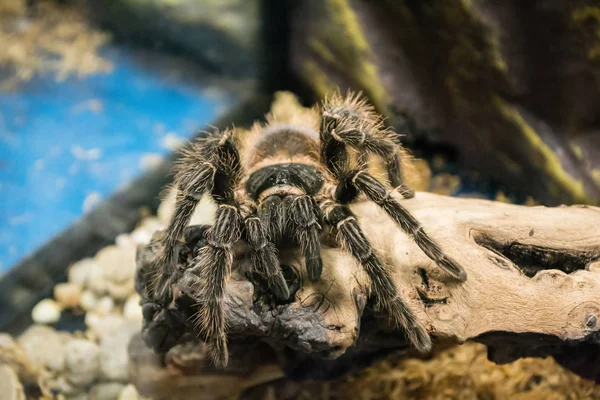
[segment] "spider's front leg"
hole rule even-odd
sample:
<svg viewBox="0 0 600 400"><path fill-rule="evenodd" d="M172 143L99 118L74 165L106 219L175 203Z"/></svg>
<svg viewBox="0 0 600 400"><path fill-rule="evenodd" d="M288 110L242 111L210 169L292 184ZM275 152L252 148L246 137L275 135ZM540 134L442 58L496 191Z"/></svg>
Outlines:
<svg viewBox="0 0 600 400"><path fill-rule="evenodd" d="M369 199L379 205L395 222L404 232L412 238L422 251L442 269L460 282L466 281L466 272L456 261L444 253L440 247L425 231L423 227L414 216L395 199L392 195L393 191L386 188L383 184L367 171L363 170L358 170L347 173L343 180L340 187L351 188L352 193L364 192Z"/></svg>
<svg viewBox="0 0 600 400"><path fill-rule="evenodd" d="M320 126L320 137L322 145L322 157L331 172L348 170L348 157L346 147L353 148L359 152L359 163L361 168L365 167L367 154L375 154L382 158L386 167L389 183L405 198L414 198L414 190L404 183L400 156L401 146L397 140L395 134L384 126L382 117L375 112L374 108L358 95L349 95L345 99L337 95L326 101L322 108L322 116Z"/></svg>
<svg viewBox="0 0 600 400"><path fill-rule="evenodd" d="M284 200L286 207L289 211L290 220L289 218L290 229L295 240L300 246L305 256L305 263L309 279L314 282L320 278L322 271L321 246L320 239L321 225L319 224L320 216L320 211L313 199L309 195L288 195Z"/></svg>
<svg viewBox="0 0 600 400"><path fill-rule="evenodd" d="M275 296L281 300L287 300L290 296L290 291L280 268L275 246L269 239L267 234L267 230L263 223L257 214L255 205L249 201L245 201L242 205L240 209L243 220L243 238L251 250L250 256L254 270L262 276Z"/></svg>
<svg viewBox="0 0 600 400"><path fill-rule="evenodd" d="M178 262L179 252L182 247L181 238L185 229L188 225L195 208L203 195L212 189L214 177L217 168L213 162L205 160L196 164L190 164L176 176L175 183L177 194L175 209L168 226L161 241L161 249L156 258L154 272L156 276L152 278L152 288L154 292L154 296L160 304L167 305L171 300L170 289L170 283Z"/></svg>
<svg viewBox="0 0 600 400"><path fill-rule="evenodd" d="M240 239L240 216L236 206L229 204L219 204L214 225L208 230L206 246L200 250L194 264L186 273L191 274L198 277L196 290L200 311L197 318L200 332L206 337L211 358L217 366L226 367L228 358L226 331L226 309L225 290L226 282L230 274L233 261L232 247Z"/></svg>
<svg viewBox="0 0 600 400"><path fill-rule="evenodd" d="M209 346L210 355L215 364L223 367L227 365L228 357L226 330L226 310L225 287L231 272L233 260L233 247L243 234L248 243L255 266L258 272L264 275L277 296L286 300L289 296L289 291L278 262L273 245L268 242L262 225L249 203L236 191L243 177L243 170L237 148L231 138L232 132L218 133L218 132L196 144L183 161L177 177L183 180L188 179L195 183L200 181L194 171L200 160L209 160L204 163L212 166L212 182L201 187L210 189L210 194L218 205L215 222L206 235L207 245L201 249L192 266L185 272L194 289L200 310L197 317L199 331L206 339ZM175 214L186 218L173 218L167 237L172 239L167 244L174 242L180 236L180 232L189 221L193 207L186 208L187 202L197 201L201 196L191 196L189 188L184 194Z"/></svg>
<svg viewBox="0 0 600 400"><path fill-rule="evenodd" d="M408 304L399 296L397 288L385 266L380 260L375 251L365 236L352 211L345 205L340 203L333 198L327 198L320 203L327 224L337 229L342 244L364 268L372 283L372 292L375 297L377 307L387 311L395 326L404 328L407 337L417 350L427 353L432 347L431 339L425 328L421 325Z"/></svg>

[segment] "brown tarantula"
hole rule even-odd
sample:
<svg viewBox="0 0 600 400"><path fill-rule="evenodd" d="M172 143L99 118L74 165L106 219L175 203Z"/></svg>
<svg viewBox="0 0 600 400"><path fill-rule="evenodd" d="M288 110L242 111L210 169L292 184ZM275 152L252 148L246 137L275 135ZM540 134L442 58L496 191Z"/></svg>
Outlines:
<svg viewBox="0 0 600 400"><path fill-rule="evenodd" d="M218 205L214 224L207 232L207 245L201 249L190 272L197 276L200 303L199 328L206 338L215 364L225 366L228 360L225 312L225 284L231 269L233 259L232 246L241 239L247 244L255 272L263 276L273 294L284 301L290 297L289 289L281 271L276 249L284 240L299 246L304 255L308 278L314 281L320 278L322 267L320 251L323 228L336 233L341 243L360 263L370 278L377 306L386 310L395 324L403 327L409 339L419 351L428 351L431 347L431 338L400 295L383 263L368 241L348 205L364 194L367 199L376 203L415 241L425 254L450 275L463 282L466 278L465 270L453 260L444 254L436 242L427 235L420 224L392 194L396 190L405 198L413 197L415 192L404 184L401 171L400 146L392 132L384 127L383 120L359 95L348 94L345 98L337 94L325 101L320 110L320 127L269 122L266 126L258 124L250 133L231 130L210 133L193 143L177 165L175 184L178 194L175 211L162 240L163 250L158 259L161 275L156 291L165 291L176 267L181 236L198 202L204 194L209 194ZM367 167L367 156L375 156L384 161L389 182L381 182L370 173Z"/></svg>

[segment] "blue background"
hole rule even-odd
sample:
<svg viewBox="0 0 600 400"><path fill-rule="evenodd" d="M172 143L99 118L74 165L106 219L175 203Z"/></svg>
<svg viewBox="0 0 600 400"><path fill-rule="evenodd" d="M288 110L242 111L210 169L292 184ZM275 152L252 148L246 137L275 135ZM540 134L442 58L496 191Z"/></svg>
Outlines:
<svg viewBox="0 0 600 400"><path fill-rule="evenodd" d="M114 63L112 73L94 75L84 79L73 78L58 84L53 77L38 78L13 93L0 93L0 274L62 230L84 213L84 203L88 198L85 210L143 172L142 160L154 159L171 151L168 146L169 138L188 138L199 128L210 122L234 101L230 95L207 88L202 82L201 71L195 71L183 62L161 56L143 55L109 46L103 54Z"/></svg>

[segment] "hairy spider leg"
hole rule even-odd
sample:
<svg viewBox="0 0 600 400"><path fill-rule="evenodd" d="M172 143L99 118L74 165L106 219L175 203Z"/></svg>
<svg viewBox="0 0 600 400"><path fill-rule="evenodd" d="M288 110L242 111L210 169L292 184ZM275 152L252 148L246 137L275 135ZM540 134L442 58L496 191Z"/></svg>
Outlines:
<svg viewBox="0 0 600 400"><path fill-rule="evenodd" d="M387 310L394 325L402 327L411 343L421 352L427 352L432 348L431 339L424 327L420 324L410 307L399 295L395 285L384 265L377 256L373 248L364 234L351 210L345 205L339 203L332 199L327 199L321 203L326 223L337 229L339 239L343 245L364 268L372 282L372 291L375 297L378 308Z"/></svg>
<svg viewBox="0 0 600 400"><path fill-rule="evenodd" d="M157 257L155 271L159 274L155 280L159 282L154 285L155 297L164 303L170 302L170 280L177 264L179 252L182 246L180 240L184 231L190 220L196 206L204 194L212 190L213 186L216 167L212 161L204 160L197 163L190 163L185 170L185 174L179 174L175 179L177 194L175 209L162 240L161 250Z"/></svg>
<svg viewBox="0 0 600 400"><path fill-rule="evenodd" d="M199 277L199 286L198 297L200 309L198 319L200 332L206 337L210 356L214 363L220 367L226 367L228 360L228 356L226 332L226 310L225 291L226 281L230 274L233 261L232 245L240 239L240 218L238 210L235 206L228 204L220 204L218 208L215 223L208 231L207 240L208 244L200 250L193 267L189 271Z"/></svg>
<svg viewBox="0 0 600 400"><path fill-rule="evenodd" d="M166 252L177 252L170 246L177 244L184 228L188 224L195 207L204 193L209 192L218 205L215 222L206 232L207 245L201 249L189 272L198 276L200 311L198 317L199 329L207 338L211 357L217 366L226 366L228 359L226 336L226 321L225 284L230 274L233 260L232 246L239 240L242 232L249 228L250 232L245 235L250 239L249 245L254 259L259 261L255 267L274 283L273 286L280 297L287 299L289 293L273 247L263 245L259 236L264 236L263 227L242 219L239 203L235 196L235 190L239 183L243 174L239 153L231 138L231 131L212 133L194 143L191 149L185 152L182 160L178 163L179 169L175 179L181 192L174 215L167 231ZM198 165L203 165L211 173L198 175L204 169L198 169ZM246 213L245 218L254 216Z"/></svg>
<svg viewBox="0 0 600 400"><path fill-rule="evenodd" d="M268 238L267 231L262 221L258 216L256 212L256 206L248 200L241 205L240 209L243 220L243 238L250 248L251 251L250 256L254 270L264 278L276 297L282 300L287 300L290 296L289 289L282 272L280 268L275 246Z"/></svg>
<svg viewBox="0 0 600 400"><path fill-rule="evenodd" d="M321 247L320 238L321 226L319 223L320 210L310 196L306 195L288 195L284 200L284 207L288 210L290 216L289 220L291 233L295 241L300 245L305 257L305 263L309 279L314 282L319 280L322 272L322 261L320 253Z"/></svg>
<svg viewBox="0 0 600 400"><path fill-rule="evenodd" d="M369 199L379 205L409 237L412 237L415 242L423 252L441 268L456 279L462 282L466 280L466 272L457 262L445 254L434 240L425 232L423 227L406 208L405 208L395 199L392 196L393 191L388 190L384 185L368 172L364 170L357 170L349 173L345 181L344 186L354 186L356 190L364 192Z"/></svg>
<svg viewBox="0 0 600 400"><path fill-rule="evenodd" d="M350 97L342 106L326 103L323 108L320 129L321 140L324 144L322 156L326 160L333 160L326 164L331 171L346 171L347 161L339 161L348 157L345 145L359 151L359 167L363 169L366 162L366 154L376 154L384 160L390 184L405 198L414 198L414 190L404 183L400 155L400 144L393 139L390 132L382 129L380 117L374 114L370 107L356 98Z"/></svg>
<svg viewBox="0 0 600 400"><path fill-rule="evenodd" d="M284 234L286 222L286 211L283 205L281 197L277 195L268 196L268 197L260 202L258 214L264 226L267 230L270 240L275 243L279 242L282 238Z"/></svg>

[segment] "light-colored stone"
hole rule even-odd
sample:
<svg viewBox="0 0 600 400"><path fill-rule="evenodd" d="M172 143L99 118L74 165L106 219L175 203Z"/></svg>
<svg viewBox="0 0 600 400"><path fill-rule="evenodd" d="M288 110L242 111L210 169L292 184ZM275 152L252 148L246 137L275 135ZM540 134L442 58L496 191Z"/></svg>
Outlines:
<svg viewBox="0 0 600 400"><path fill-rule="evenodd" d="M64 350L64 346L69 339L69 335L65 333L60 334L49 327L41 325L33 325L18 338L18 342L26 352L34 368L46 368L52 371L59 372L63 370L65 365Z"/></svg>
<svg viewBox="0 0 600 400"><path fill-rule="evenodd" d="M124 387L124 384L116 382L107 382L105 383L99 383L93 386L90 392L89 397L90 400L118 400L120 394Z"/></svg>
<svg viewBox="0 0 600 400"><path fill-rule="evenodd" d="M32 318L35 323L40 324L52 324L57 322L60 318L61 314L61 310L59 305L52 299L44 299L37 304L32 310Z"/></svg>
<svg viewBox="0 0 600 400"><path fill-rule="evenodd" d="M154 217L145 217L141 222L135 230L131 233L130 238L134 241L136 246L140 244L148 244L150 241L154 233L159 230L165 229L166 224L158 218Z"/></svg>
<svg viewBox="0 0 600 400"><path fill-rule="evenodd" d="M96 308L97 305L99 300L97 296L90 290L84 290L80 297L80 304L81 308L87 312L91 311Z"/></svg>
<svg viewBox="0 0 600 400"><path fill-rule="evenodd" d="M92 312L87 314L86 313L85 321L90 330L96 337L100 339L106 336L116 335L126 322L123 316L117 314L101 315Z"/></svg>
<svg viewBox="0 0 600 400"><path fill-rule="evenodd" d="M151 241L153 231L148 230L144 229L139 229L135 231L134 231L131 236L131 240L137 245L138 244L147 244Z"/></svg>
<svg viewBox="0 0 600 400"><path fill-rule="evenodd" d="M25 383L32 383L36 381L39 372L39 368L35 368L30 361L26 351L8 334L0 334L0 364L8 365L10 367L16 372L19 377L19 379Z"/></svg>
<svg viewBox="0 0 600 400"><path fill-rule="evenodd" d="M107 315L109 314L113 311L114 307L114 301L111 297L107 296L104 297L100 299L99 299L95 306L93 311L98 314L101 315Z"/></svg>
<svg viewBox="0 0 600 400"><path fill-rule="evenodd" d="M24 400L26 399L23 387L18 378L16 372L11 369L8 365L0 365L0 397L4 400Z"/></svg>
<svg viewBox="0 0 600 400"><path fill-rule="evenodd" d="M96 267L96 264L92 258L85 258L71 265L68 272L68 278L69 282L83 286L86 284L87 279L88 275L92 269Z"/></svg>
<svg viewBox="0 0 600 400"><path fill-rule="evenodd" d="M140 303L140 296L136 293L135 293L129 297L125 303L123 310L123 314L125 318L129 321L136 323L141 326L142 320L143 322L142 309Z"/></svg>
<svg viewBox="0 0 600 400"><path fill-rule="evenodd" d="M122 390L119 395L118 400L138 400L140 397L138 392L134 385L130 384L125 387Z"/></svg>
<svg viewBox="0 0 600 400"><path fill-rule="evenodd" d="M118 301L124 301L128 296L134 292L134 277L136 264L135 263L136 246L118 246L115 245L106 247L98 252L95 259L101 267L102 273L102 279L106 285L106 289L111 297Z"/></svg>
<svg viewBox="0 0 600 400"><path fill-rule="evenodd" d="M68 308L74 308L78 306L80 302L80 298L82 291L82 286L76 283L59 283L54 288L54 296L57 302L63 309Z"/></svg>
<svg viewBox="0 0 600 400"><path fill-rule="evenodd" d="M107 283L105 279L105 275L102 267L98 263L94 263L93 267L89 269L86 281L86 288L90 289L94 294L98 296L104 296L107 292Z"/></svg>
<svg viewBox="0 0 600 400"><path fill-rule="evenodd" d="M139 331L139 327L134 324L128 322L124 322L113 335L105 335L101 337L100 347L101 351L101 375L103 379L113 381L128 382L129 365L128 348L129 342L132 336Z"/></svg>
<svg viewBox="0 0 600 400"><path fill-rule="evenodd" d="M135 292L134 281L132 277L125 282L116 283L108 281L107 287L110 297L120 302L128 298L131 294Z"/></svg>
<svg viewBox="0 0 600 400"><path fill-rule="evenodd" d="M69 382L78 387L84 387L94 381L98 377L100 366L100 350L98 345L90 341L82 339L73 339L66 345L65 350L66 355L65 359L66 367L66 372Z"/></svg>
<svg viewBox="0 0 600 400"><path fill-rule="evenodd" d="M135 241L132 239L130 235L125 233L118 234L115 240L115 244L119 247L125 247L135 245Z"/></svg>

